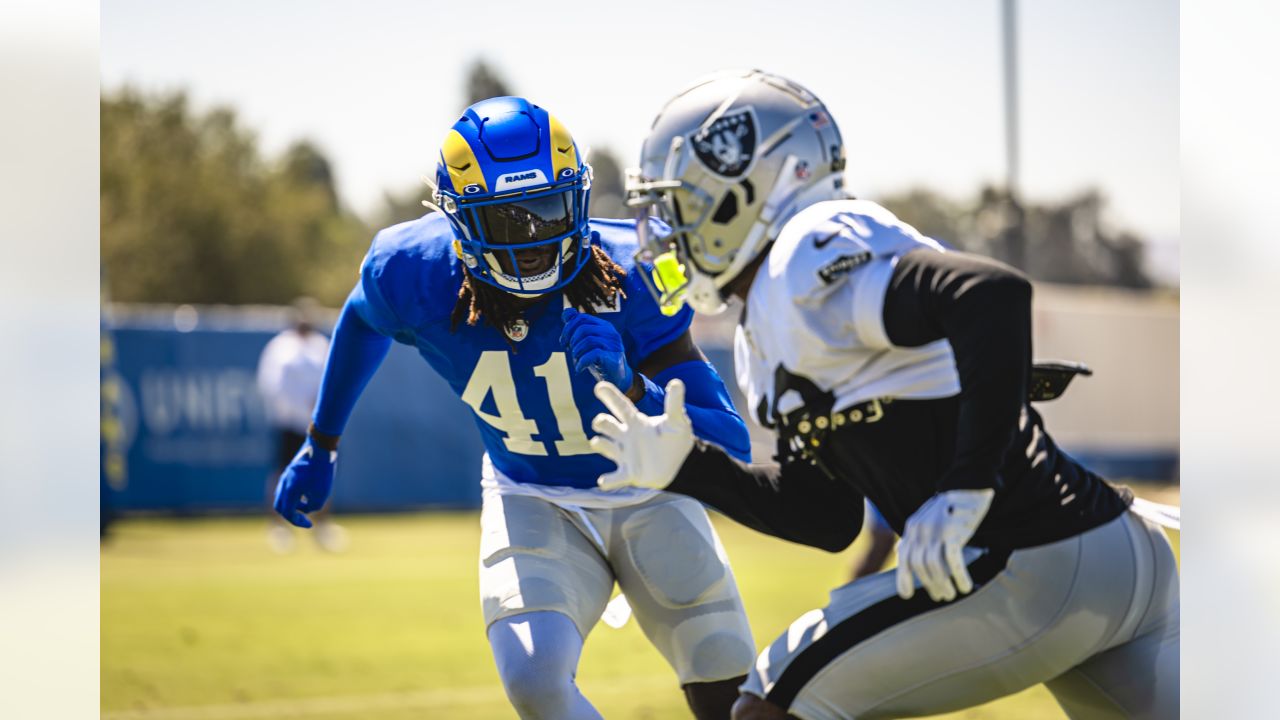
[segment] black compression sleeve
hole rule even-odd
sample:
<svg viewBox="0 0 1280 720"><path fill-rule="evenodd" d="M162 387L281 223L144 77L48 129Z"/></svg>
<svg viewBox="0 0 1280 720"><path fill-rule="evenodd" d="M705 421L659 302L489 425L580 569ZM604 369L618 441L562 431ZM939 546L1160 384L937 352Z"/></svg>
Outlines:
<svg viewBox="0 0 1280 720"><path fill-rule="evenodd" d="M887 337L897 346L914 347L946 337L952 348L961 386L955 456L937 490L1000 487L999 466L1017 430L1020 413L1024 405L1031 362L1031 283L1016 270L995 261L962 253L920 249L899 258L886 297L883 316Z"/></svg>
<svg viewBox="0 0 1280 720"><path fill-rule="evenodd" d="M675 479L665 490L690 496L712 507L736 521L763 533L831 552L838 552L848 546L860 531L863 519L863 497L847 483L830 478L820 469L807 463L749 465L730 456L720 447L698 440Z"/></svg>

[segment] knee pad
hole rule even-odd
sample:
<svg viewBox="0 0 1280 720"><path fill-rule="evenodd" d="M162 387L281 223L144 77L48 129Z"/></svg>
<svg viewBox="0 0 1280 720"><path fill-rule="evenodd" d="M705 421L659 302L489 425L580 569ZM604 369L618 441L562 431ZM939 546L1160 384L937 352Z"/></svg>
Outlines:
<svg viewBox="0 0 1280 720"><path fill-rule="evenodd" d="M673 643L677 646L677 673L682 684L713 682L746 675L753 665L755 653L751 634L742 615L735 611L710 613L689 618L675 627L671 635Z"/></svg>

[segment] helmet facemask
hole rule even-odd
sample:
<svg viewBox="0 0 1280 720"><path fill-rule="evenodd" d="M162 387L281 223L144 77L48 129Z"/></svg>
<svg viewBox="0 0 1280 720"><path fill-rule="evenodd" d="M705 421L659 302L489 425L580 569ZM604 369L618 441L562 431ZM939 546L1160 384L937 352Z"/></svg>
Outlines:
<svg viewBox="0 0 1280 720"><path fill-rule="evenodd" d="M699 313L718 314L724 310L725 303L713 276L701 267L691 249L706 247L708 243L699 231L713 207L712 197L699 187L676 180L649 181L642 179L638 170L631 170L627 178L627 205L636 210L639 245L635 260L653 266L653 273L641 273L642 278L664 314L674 315L686 301ZM691 221L686 213L693 213Z"/></svg>
<svg viewBox="0 0 1280 720"><path fill-rule="evenodd" d="M769 196L761 199L750 177L735 181L718 177L696 165L691 167L677 158L666 167L686 167L682 173L665 170L662 179L647 178L639 168L627 171L627 204L636 211L641 250L636 259L655 265L655 277L646 281L663 310L673 314L682 302L687 302L700 314L720 314L727 306L724 291L774 239L787 220L814 200L838 197L840 178L829 173L816 174L807 170L802 159L788 155L783 160L776 180L764 184ZM673 141L672 156L678 156L682 138ZM664 254L670 254L673 260L663 260Z"/></svg>
<svg viewBox="0 0 1280 720"><path fill-rule="evenodd" d="M713 314L725 310L725 291L767 248L787 221L810 203L840 197L844 154L839 132L819 100L803 88L780 77L757 71L720 73L693 84L663 107L642 150L641 167L627 172L627 203L640 213L641 259L655 265L651 289L663 308L685 300L698 312ZM657 232L649 221L655 216L665 222L670 232Z"/></svg>
<svg viewBox="0 0 1280 720"><path fill-rule="evenodd" d="M522 296L535 297L563 288L574 279L591 256L585 242L588 233L587 212L591 182L591 168L584 163L581 172L566 172L564 181L523 191L490 193L455 193L445 190L437 191L438 203L455 228L459 239L456 248L471 275L502 290Z"/></svg>

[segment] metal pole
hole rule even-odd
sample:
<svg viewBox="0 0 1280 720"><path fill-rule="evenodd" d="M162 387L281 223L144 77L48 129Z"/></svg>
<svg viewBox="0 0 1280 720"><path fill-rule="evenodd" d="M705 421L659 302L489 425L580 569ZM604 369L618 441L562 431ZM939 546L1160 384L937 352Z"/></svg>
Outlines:
<svg viewBox="0 0 1280 720"><path fill-rule="evenodd" d="M1007 204L1005 249L1008 254L1007 261L1016 267L1027 271L1025 237L1023 225L1024 218L1019 196L1019 162L1018 73L1016 0L1002 0L1002 31L1004 56L1003 71L1005 108L1006 177Z"/></svg>
<svg viewBox="0 0 1280 720"><path fill-rule="evenodd" d="M1006 159L1007 163L1006 188L1010 196L1017 196L1019 163L1018 150L1019 133L1018 114L1018 69L1016 23L1016 0L1002 0L1003 49L1004 53L1003 74L1004 86Z"/></svg>

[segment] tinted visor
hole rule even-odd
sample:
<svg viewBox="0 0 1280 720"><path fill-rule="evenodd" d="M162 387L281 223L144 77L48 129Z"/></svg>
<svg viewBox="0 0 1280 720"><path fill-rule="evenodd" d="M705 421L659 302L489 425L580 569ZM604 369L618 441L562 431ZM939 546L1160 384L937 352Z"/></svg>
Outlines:
<svg viewBox="0 0 1280 720"><path fill-rule="evenodd" d="M527 243L551 239L570 233L574 228L572 202L572 190L508 203L481 206L475 209L486 243L506 245Z"/></svg>

